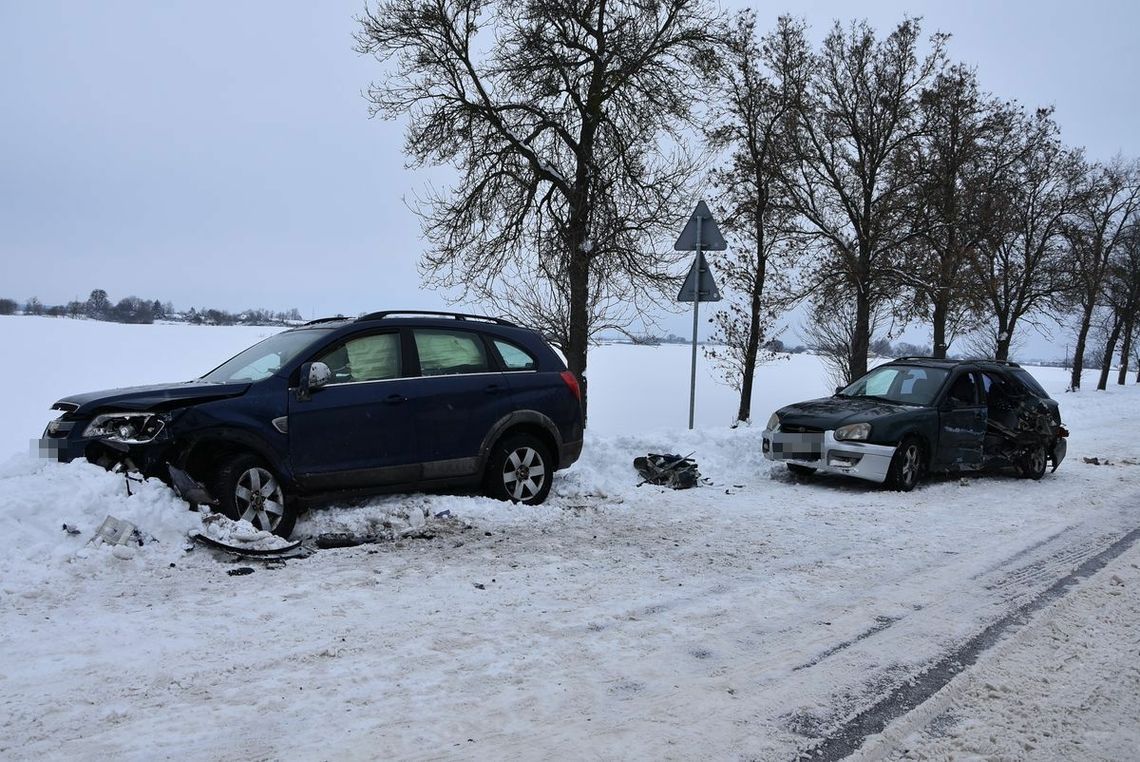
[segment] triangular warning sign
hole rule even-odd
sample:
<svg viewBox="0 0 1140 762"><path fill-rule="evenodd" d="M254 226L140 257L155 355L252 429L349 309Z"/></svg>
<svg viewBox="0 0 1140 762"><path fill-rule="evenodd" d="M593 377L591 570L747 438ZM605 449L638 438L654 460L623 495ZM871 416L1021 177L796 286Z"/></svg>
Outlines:
<svg viewBox="0 0 1140 762"><path fill-rule="evenodd" d="M699 283L699 302L713 302L723 299L717 287L712 273L701 252L698 252L686 279L679 292L677 301L686 302L698 301L697 296L697 289Z"/></svg>
<svg viewBox="0 0 1140 762"><path fill-rule="evenodd" d="M674 249L678 251L693 251L699 249L706 251L723 251L727 249L727 244L721 233L719 228L705 202L701 200L697 205L676 243Z"/></svg>

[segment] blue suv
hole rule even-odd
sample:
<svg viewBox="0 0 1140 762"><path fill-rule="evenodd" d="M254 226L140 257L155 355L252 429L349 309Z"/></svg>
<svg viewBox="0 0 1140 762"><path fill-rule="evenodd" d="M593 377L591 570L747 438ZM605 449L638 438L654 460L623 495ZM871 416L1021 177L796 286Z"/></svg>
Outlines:
<svg viewBox="0 0 1140 762"><path fill-rule="evenodd" d="M194 381L73 395L52 405L63 414L48 425L39 447L64 463L79 458L111 468L116 466L167 480L190 502L214 505L225 514L288 538L300 509L312 504L394 491L481 488L492 497L528 504L540 504L549 494L553 471L569 467L581 455L583 419L578 381L538 333L499 319L463 314L388 311L353 319L325 318L271 336Z"/></svg>

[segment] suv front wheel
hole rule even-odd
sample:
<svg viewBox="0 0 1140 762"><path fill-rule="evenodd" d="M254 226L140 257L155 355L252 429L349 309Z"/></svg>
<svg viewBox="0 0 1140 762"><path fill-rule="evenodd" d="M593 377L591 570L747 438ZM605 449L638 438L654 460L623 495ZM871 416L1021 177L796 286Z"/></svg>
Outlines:
<svg viewBox="0 0 1140 762"><path fill-rule="evenodd" d="M247 521L257 528L268 531L287 539L292 532L296 521L296 512L288 506L278 479L257 456L244 452L225 460L215 472L211 492L218 498L220 511L230 519Z"/></svg>
<svg viewBox="0 0 1140 762"><path fill-rule="evenodd" d="M531 505L541 504L550 492L553 472L552 457L546 444L533 435L520 433L504 437L494 447L488 460L485 478L485 484L488 495L496 499Z"/></svg>

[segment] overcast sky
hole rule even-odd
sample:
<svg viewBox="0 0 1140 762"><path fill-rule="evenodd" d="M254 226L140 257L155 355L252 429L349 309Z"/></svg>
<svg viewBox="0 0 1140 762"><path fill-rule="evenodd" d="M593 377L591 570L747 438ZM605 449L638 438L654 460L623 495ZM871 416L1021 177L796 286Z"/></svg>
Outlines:
<svg viewBox="0 0 1140 762"><path fill-rule="evenodd" d="M307 316L395 307L438 307L444 302L420 289L415 265L422 248L419 226L402 201L424 186L429 174L404 169L402 125L369 118L361 92L379 72L378 63L353 53L351 37L362 0L243 2L72 2L3 0L0 11L0 297L62 303L103 287L114 301L129 294L172 301L178 306L298 308ZM925 2L802 0L756 6L766 27L788 9L806 18L819 37L835 18L849 18L854 6L882 31L908 15L925 17L925 29L951 32L951 57L977 66L985 88L1032 105L1055 105L1065 139L1097 158L1139 154L1138 99L1140 4L1130 0Z"/></svg>

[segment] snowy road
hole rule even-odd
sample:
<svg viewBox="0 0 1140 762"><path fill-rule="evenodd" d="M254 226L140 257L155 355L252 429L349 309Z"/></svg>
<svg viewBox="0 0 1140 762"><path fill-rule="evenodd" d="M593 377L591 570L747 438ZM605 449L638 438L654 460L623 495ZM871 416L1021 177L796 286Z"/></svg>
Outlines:
<svg viewBox="0 0 1140 762"><path fill-rule="evenodd" d="M105 758L123 759L644 758L789 759L841 737L863 738L852 721L1032 601L1140 525L1140 389L1058 396L1073 434L1068 461L1038 483L998 475L937 479L906 496L835 478L797 482L759 457L756 430L715 427L641 434L593 433L582 461L558 481L549 504L527 510L472 497L395 497L312 514L298 532L426 525L434 536L318 553L276 569L203 550L183 552L181 537L198 522L158 484L146 484L127 499L120 479L85 465L51 466L15 458L0 468L0 527L13 544L0 566L0 758ZM1081 620L1074 596L1101 589L1136 552L1122 548L1121 559L1032 612L1023 633L1012 622L949 687L878 735L862 752L892 759L917 748L935 758L968 750L1008 757L1025 746L980 743L986 720L968 719L985 684L1023 685L1013 676L971 682L990 656L1054 621ZM680 493L635 486L631 457L666 446L695 456L712 484ZM158 538L128 559L82 550L92 528L108 513L133 521ZM618 409L600 378L636 375L620 348L604 348L593 385L599 410ZM810 382L795 375L819 372L809 357L770 369L789 394ZM1035 640L1005 661L1031 671L1045 666L1050 655ZM1137 739L1135 725L1111 732L1109 752ZM87 533L71 538L58 527L73 522ZM1122 614L1113 633L1138 631ZM1004 722L997 735L1018 733L1017 723ZM1053 392L1057 380L1046 371L1037 375ZM251 566L252 575L229 576L235 566ZM1108 698L1136 703L1128 690Z"/></svg>

